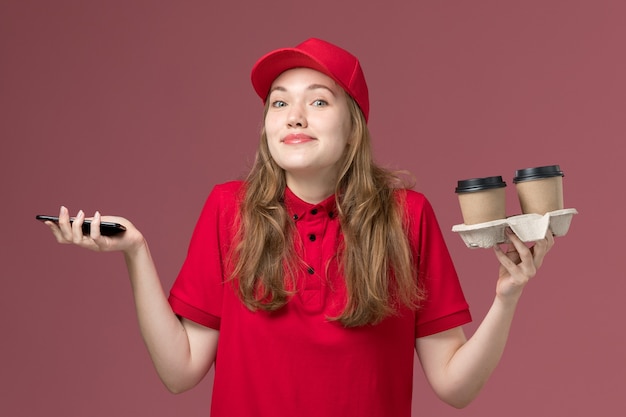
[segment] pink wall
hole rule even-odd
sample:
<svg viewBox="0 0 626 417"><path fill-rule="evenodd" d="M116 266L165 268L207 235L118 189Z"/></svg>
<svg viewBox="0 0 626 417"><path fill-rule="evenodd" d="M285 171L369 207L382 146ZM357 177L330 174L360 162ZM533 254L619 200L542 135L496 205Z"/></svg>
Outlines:
<svg viewBox="0 0 626 417"><path fill-rule="evenodd" d="M623 300L626 284L623 262L623 189L617 167L624 161L626 74L624 3L617 1L536 1L378 2L319 0L315 4L290 1L177 2L177 6L154 2L4 1L0 3L0 157L3 233L0 315L0 416L207 416L210 397L210 378L190 392L176 397L167 393L156 377L138 332L122 257L118 254L95 254L55 244L45 227L34 220L35 213L56 213L59 206L123 215L133 220L149 239L165 288L169 288L185 255L187 242L203 201L213 184L243 175L254 155L262 108L249 83L249 69L258 56L272 48L293 45L313 35L344 45L360 57L372 90L371 126L380 163L412 171L437 210L476 320L480 321L494 295L496 264L490 250L468 250L450 227L462 221L453 190L457 179L501 174L509 184L509 214L519 213L511 179L516 168L559 163L565 172L565 204L579 210L567 237L559 238L538 278L526 290L503 361L479 399L462 412L441 404L426 386L420 370L415 375L415 416L604 416L620 414L626 372Z"/></svg>

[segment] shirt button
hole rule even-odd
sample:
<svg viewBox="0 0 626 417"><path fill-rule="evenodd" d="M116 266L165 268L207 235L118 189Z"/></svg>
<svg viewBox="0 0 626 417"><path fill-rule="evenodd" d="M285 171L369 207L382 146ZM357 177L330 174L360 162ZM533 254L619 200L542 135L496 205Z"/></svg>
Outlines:
<svg viewBox="0 0 626 417"><path fill-rule="evenodd" d="M315 271L314 270L312 267L309 267L307 271L308 273L312 275L312 273L313 275Z"/></svg>
<svg viewBox="0 0 626 417"><path fill-rule="evenodd" d="M316 209L313 209L309 212L313 215L314 215L318 213L318 210L315 208Z"/></svg>
<svg viewBox="0 0 626 417"><path fill-rule="evenodd" d="M299 216L296 214L294 214L293 217L294 220L298 220Z"/></svg>
<svg viewBox="0 0 626 417"><path fill-rule="evenodd" d="M309 240L312 242L313 242L317 239L316 238L315 234L310 234L309 236Z"/></svg>
<svg viewBox="0 0 626 417"><path fill-rule="evenodd" d="M330 219L334 218L335 214L333 211L330 211L328 214Z"/></svg>

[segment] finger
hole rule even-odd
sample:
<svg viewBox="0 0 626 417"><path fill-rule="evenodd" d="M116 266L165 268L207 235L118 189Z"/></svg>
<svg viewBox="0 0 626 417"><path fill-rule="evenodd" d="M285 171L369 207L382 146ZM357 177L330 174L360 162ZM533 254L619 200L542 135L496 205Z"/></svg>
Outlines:
<svg viewBox="0 0 626 417"><path fill-rule="evenodd" d="M82 226L84 222L85 216L83 210L79 210L73 222L71 227L72 233L72 241L77 244L81 242L84 236L82 230Z"/></svg>
<svg viewBox="0 0 626 417"><path fill-rule="evenodd" d="M513 245L510 245L505 253L509 259L511 259L512 262L517 265L521 262L521 258L519 253Z"/></svg>
<svg viewBox="0 0 626 417"><path fill-rule="evenodd" d="M519 255L519 254L516 249L512 242L507 243L509 244L503 245L498 245L497 249L505 255L512 261L516 264L518 264L520 260Z"/></svg>
<svg viewBox="0 0 626 417"><path fill-rule="evenodd" d="M501 265L506 268L509 272L515 268L519 262L519 255L515 252L510 252L510 246L505 253L499 245L495 245L494 248L495 253ZM516 258L518 259L511 259Z"/></svg>
<svg viewBox="0 0 626 417"><path fill-rule="evenodd" d="M58 243L69 243L63 236L61 230L56 222L50 221L46 221L43 223L47 226L48 226Z"/></svg>
<svg viewBox="0 0 626 417"><path fill-rule="evenodd" d="M69 211L65 206L61 206L59 213L59 218L58 225L61 236L64 242L68 243L72 241L72 236L71 225L69 219Z"/></svg>
<svg viewBox="0 0 626 417"><path fill-rule="evenodd" d="M532 260L532 254L530 250L526 245L511 229L507 228L506 233L512 246L517 253L520 261L527 260Z"/></svg>
<svg viewBox="0 0 626 417"><path fill-rule="evenodd" d="M535 264L537 268L541 266L545 257L545 256L554 244L554 238L551 232L549 230L545 238L540 240L536 242L532 249Z"/></svg>
<svg viewBox="0 0 626 417"><path fill-rule="evenodd" d="M93 240L97 242L101 237L100 228L101 220L101 216L99 212L100 211L96 211L93 218L91 222L90 235L90 236Z"/></svg>
<svg viewBox="0 0 626 417"><path fill-rule="evenodd" d="M108 243L108 239L101 235L101 231L100 227L102 219L102 217L99 211L96 211L91 221L90 234L89 236L92 244L91 249L100 251L107 250Z"/></svg>
<svg viewBox="0 0 626 417"><path fill-rule="evenodd" d="M549 230L546 235L546 238L545 238L548 244L548 250L551 249L555 242L555 238L554 235L551 230Z"/></svg>
<svg viewBox="0 0 626 417"><path fill-rule="evenodd" d="M517 253L517 261L513 267L510 263L502 262L501 263L508 271L510 275L521 282L525 282L536 274L537 267L535 263L535 258L531 249L511 230L507 228L506 232L510 242L511 247L513 247ZM514 258L514 254L510 253L508 257L510 258Z"/></svg>

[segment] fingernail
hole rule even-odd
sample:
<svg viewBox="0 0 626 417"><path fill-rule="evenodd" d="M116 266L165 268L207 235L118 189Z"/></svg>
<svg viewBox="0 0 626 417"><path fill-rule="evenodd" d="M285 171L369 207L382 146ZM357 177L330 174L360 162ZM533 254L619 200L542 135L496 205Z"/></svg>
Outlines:
<svg viewBox="0 0 626 417"><path fill-rule="evenodd" d="M82 217L84 214L83 210L79 210L78 215L77 213L77 217Z"/></svg>

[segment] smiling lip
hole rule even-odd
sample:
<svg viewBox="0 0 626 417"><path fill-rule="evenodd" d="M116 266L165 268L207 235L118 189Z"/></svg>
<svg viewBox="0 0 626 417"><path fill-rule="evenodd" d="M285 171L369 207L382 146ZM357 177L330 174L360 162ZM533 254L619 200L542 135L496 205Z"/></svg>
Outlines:
<svg viewBox="0 0 626 417"><path fill-rule="evenodd" d="M297 134L290 134L286 136L282 139L282 142L286 144L298 144L307 142L312 141L315 139L307 135L300 133Z"/></svg>

